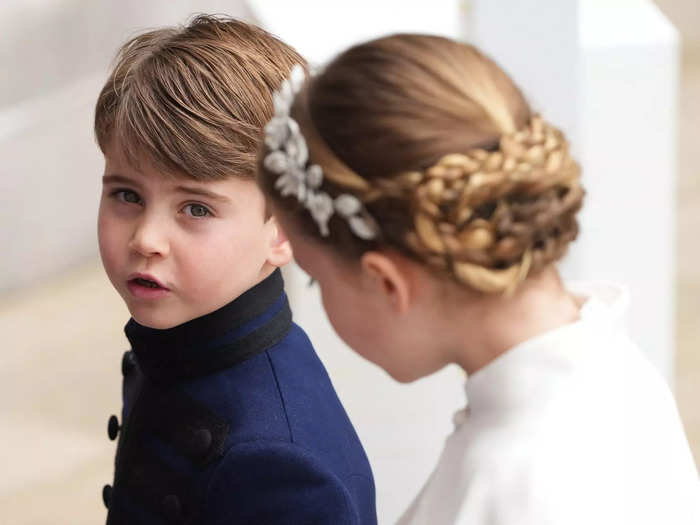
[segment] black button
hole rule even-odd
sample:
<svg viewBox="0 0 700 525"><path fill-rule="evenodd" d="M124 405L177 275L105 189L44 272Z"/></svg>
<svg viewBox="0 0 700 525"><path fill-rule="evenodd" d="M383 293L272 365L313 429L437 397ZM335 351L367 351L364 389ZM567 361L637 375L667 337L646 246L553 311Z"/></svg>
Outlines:
<svg viewBox="0 0 700 525"><path fill-rule="evenodd" d="M119 432L120 428L118 420L115 415L111 415L108 422L108 436L110 440L115 440Z"/></svg>
<svg viewBox="0 0 700 525"><path fill-rule="evenodd" d="M197 429L192 435L191 449L193 454L198 456L202 456L206 454L209 450L211 446L212 442L212 436L211 432L207 429Z"/></svg>
<svg viewBox="0 0 700 525"><path fill-rule="evenodd" d="M166 517L170 520L174 521L180 519L182 514L182 510L181 505L179 498L175 495L170 494L164 497L162 502L163 512Z"/></svg>
<svg viewBox="0 0 700 525"><path fill-rule="evenodd" d="M102 497L105 507L109 509L111 501L112 493L112 487L108 484L103 487L102 493Z"/></svg>
<svg viewBox="0 0 700 525"><path fill-rule="evenodd" d="M132 371L136 364L135 356L132 351L126 351L123 356L121 368L122 368L122 375L126 376Z"/></svg>

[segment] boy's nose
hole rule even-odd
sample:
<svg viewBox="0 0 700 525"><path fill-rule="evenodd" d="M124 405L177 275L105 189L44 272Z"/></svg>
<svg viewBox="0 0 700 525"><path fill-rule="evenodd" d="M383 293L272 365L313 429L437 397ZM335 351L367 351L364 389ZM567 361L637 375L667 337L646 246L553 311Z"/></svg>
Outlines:
<svg viewBox="0 0 700 525"><path fill-rule="evenodd" d="M129 249L136 252L145 257L151 257L156 255L167 256L169 252L169 244L166 234L158 226L154 220L144 219L137 226L128 244Z"/></svg>

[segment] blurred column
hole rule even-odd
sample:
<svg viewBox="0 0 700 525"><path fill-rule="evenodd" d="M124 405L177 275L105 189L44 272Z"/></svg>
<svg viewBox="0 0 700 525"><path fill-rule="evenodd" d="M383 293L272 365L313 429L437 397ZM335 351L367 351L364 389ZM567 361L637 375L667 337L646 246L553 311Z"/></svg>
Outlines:
<svg viewBox="0 0 700 525"><path fill-rule="evenodd" d="M602 0L581 0L579 27L581 56L580 73L582 98L578 113L585 182L589 194L582 215L582 235L572 251L572 276L605 279L627 283L631 293L631 304L628 319L631 335L673 387L675 346L676 212L675 192L677 180L678 141L679 37L676 30L651 1L606 2Z"/></svg>
<svg viewBox="0 0 700 525"><path fill-rule="evenodd" d="M675 188L677 173L677 124L679 43L676 30L650 0L544 0L534 5L516 0L472 0L465 4L465 34L503 65L521 85L536 110L565 130L584 169L583 181L588 193L580 219L581 234L561 268L566 278L611 280L629 285L631 303L627 320L631 334L671 385L673 378L675 279Z"/></svg>

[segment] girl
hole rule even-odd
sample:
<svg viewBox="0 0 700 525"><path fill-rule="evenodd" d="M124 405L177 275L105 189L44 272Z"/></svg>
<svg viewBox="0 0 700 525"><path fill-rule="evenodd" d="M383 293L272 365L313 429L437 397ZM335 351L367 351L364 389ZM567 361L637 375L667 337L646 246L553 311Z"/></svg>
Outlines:
<svg viewBox="0 0 700 525"><path fill-rule="evenodd" d="M298 69L275 96L276 115L266 128L265 147L260 156L261 185L291 241L298 264L320 285L324 307L334 328L349 346L402 382L413 381L455 362L467 372L467 408L455 415L455 429L431 478L402 518L400 524L619 524L698 523L699 480L672 396L667 387L619 326L627 298L619 286L603 283L564 285L555 266L579 231L576 217L584 196L578 167L561 132L534 113L518 88L498 66L473 47L440 37L404 34L373 40L344 52L308 83Z"/></svg>

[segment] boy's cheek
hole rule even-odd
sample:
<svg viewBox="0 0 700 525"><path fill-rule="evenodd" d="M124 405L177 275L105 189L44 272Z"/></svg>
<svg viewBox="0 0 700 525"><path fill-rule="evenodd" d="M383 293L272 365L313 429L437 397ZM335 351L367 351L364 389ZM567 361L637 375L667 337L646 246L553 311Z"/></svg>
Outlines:
<svg viewBox="0 0 700 525"><path fill-rule="evenodd" d="M98 241L101 245L108 232L110 224L110 213L108 207L108 203L106 203L104 197L103 198L100 203L98 211L97 231L98 235Z"/></svg>
<svg viewBox="0 0 700 525"><path fill-rule="evenodd" d="M113 283L113 274L119 258L120 247L121 241L119 233L119 229L115 223L107 217L101 215L98 219L98 245L103 265L110 279Z"/></svg>
<svg viewBox="0 0 700 525"><path fill-rule="evenodd" d="M98 236L98 243L100 252L104 261L106 255L111 251L110 249L113 243L113 228L110 227L110 222L100 215L98 222L98 226L97 230Z"/></svg>
<svg viewBox="0 0 700 525"><path fill-rule="evenodd" d="M213 243L207 243L206 247L192 243L188 245L195 248L187 251L187 262L181 257L177 266L180 280L193 298L211 297L221 294L225 297L227 302L253 285L258 279L260 270L265 260L265 255L262 247L262 243L238 238L234 240L230 237ZM198 257L191 257L195 252Z"/></svg>

